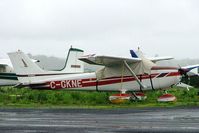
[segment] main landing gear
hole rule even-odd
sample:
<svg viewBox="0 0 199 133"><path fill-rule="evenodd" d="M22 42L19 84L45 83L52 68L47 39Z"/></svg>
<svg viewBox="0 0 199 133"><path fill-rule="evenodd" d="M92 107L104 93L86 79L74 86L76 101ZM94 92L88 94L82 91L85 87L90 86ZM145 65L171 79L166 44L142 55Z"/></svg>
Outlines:
<svg viewBox="0 0 199 133"><path fill-rule="evenodd" d="M160 102L173 102L177 100L177 98L173 95L169 93L168 94L166 90L165 89L165 93L159 97L158 97L157 101Z"/></svg>
<svg viewBox="0 0 199 133"><path fill-rule="evenodd" d="M133 92L132 94L133 94L131 98L131 100L136 101L141 101L146 100L147 96L142 92L135 92L137 93Z"/></svg>
<svg viewBox="0 0 199 133"><path fill-rule="evenodd" d="M130 100L132 96L131 94L124 93L120 93L118 94L114 94L109 97L110 102L115 104L119 104L124 103Z"/></svg>
<svg viewBox="0 0 199 133"><path fill-rule="evenodd" d="M137 93L133 92L132 94L128 93L124 93L114 94L109 97L109 100L111 103L118 104L124 103L131 100L136 101L141 101L146 99L147 97L144 93L140 92L135 92Z"/></svg>
<svg viewBox="0 0 199 133"><path fill-rule="evenodd" d="M121 79L121 93L117 94L114 94L109 97L110 102L113 103L123 103L130 100L139 100L137 101L145 100L147 98L145 94L141 92L137 92L137 93L134 92L131 94L126 93L126 89L125 91L122 86L123 82L124 70L125 67L131 74L133 78L134 77L137 82L140 86L140 91L143 91L141 90L146 88L146 86L144 86L134 72L130 67L126 61L123 61L123 65L121 73L122 78Z"/></svg>

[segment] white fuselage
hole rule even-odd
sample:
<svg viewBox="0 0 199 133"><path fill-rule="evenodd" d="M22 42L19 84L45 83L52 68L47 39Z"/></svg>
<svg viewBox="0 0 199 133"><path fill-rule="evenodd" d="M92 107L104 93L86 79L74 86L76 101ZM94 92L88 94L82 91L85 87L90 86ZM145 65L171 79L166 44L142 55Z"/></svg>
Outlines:
<svg viewBox="0 0 199 133"><path fill-rule="evenodd" d="M55 76L42 74L43 75L36 75L36 77L32 77L38 80L37 81L41 80L41 84L27 83L31 88L36 89L50 89L54 90L58 89L75 90L86 90L107 91L140 91L140 86L135 79L131 76L115 77L111 77L99 80L97 80L96 75L96 73L84 73L80 74L76 74L60 75L56 75L56 79ZM160 89L167 88L180 82L181 76L179 72L177 71L165 71L160 70L162 71L152 71L152 75L138 75L138 78L141 80L142 84L146 86L145 90ZM49 79L44 82L43 83L44 79Z"/></svg>
<svg viewBox="0 0 199 133"><path fill-rule="evenodd" d="M5 79L1 79L0 82L0 86L13 86L19 83L18 80Z"/></svg>
<svg viewBox="0 0 199 133"><path fill-rule="evenodd" d="M6 86L15 85L19 83L16 75L14 72L12 65L9 59L0 59L0 86Z"/></svg>

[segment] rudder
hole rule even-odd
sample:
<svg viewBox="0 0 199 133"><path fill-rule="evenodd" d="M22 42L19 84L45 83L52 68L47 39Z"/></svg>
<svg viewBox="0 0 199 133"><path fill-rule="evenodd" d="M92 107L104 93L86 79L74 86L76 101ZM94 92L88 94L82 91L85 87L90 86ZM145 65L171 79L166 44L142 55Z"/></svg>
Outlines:
<svg viewBox="0 0 199 133"><path fill-rule="evenodd" d="M64 68L61 70L62 72L67 73L83 73L84 71L84 63L78 59L82 56L83 56L84 52L85 51L75 48L70 48L68 54L65 64Z"/></svg>

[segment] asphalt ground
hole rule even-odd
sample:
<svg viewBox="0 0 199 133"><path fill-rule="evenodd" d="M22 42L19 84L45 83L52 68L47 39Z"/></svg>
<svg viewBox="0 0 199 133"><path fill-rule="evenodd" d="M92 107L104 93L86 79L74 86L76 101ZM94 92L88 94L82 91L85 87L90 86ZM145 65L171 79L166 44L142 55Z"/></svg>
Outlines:
<svg viewBox="0 0 199 133"><path fill-rule="evenodd" d="M166 133L170 132L181 133L192 133L199 132L199 107L176 107L174 108L154 108L120 109L4 109L0 108L0 133L13 133L49 133L59 132L68 133L130 133L134 132L139 133L144 133L153 132L157 133L162 132Z"/></svg>

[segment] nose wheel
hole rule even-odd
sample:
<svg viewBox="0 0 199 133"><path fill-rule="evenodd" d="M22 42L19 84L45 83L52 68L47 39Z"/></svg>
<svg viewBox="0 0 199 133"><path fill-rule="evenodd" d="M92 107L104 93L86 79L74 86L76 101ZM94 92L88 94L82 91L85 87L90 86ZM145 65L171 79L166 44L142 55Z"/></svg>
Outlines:
<svg viewBox="0 0 199 133"><path fill-rule="evenodd" d="M175 102L177 99L175 95L174 97L174 95L169 93L165 90L163 95L162 95L159 97L158 97L157 101L160 102Z"/></svg>

